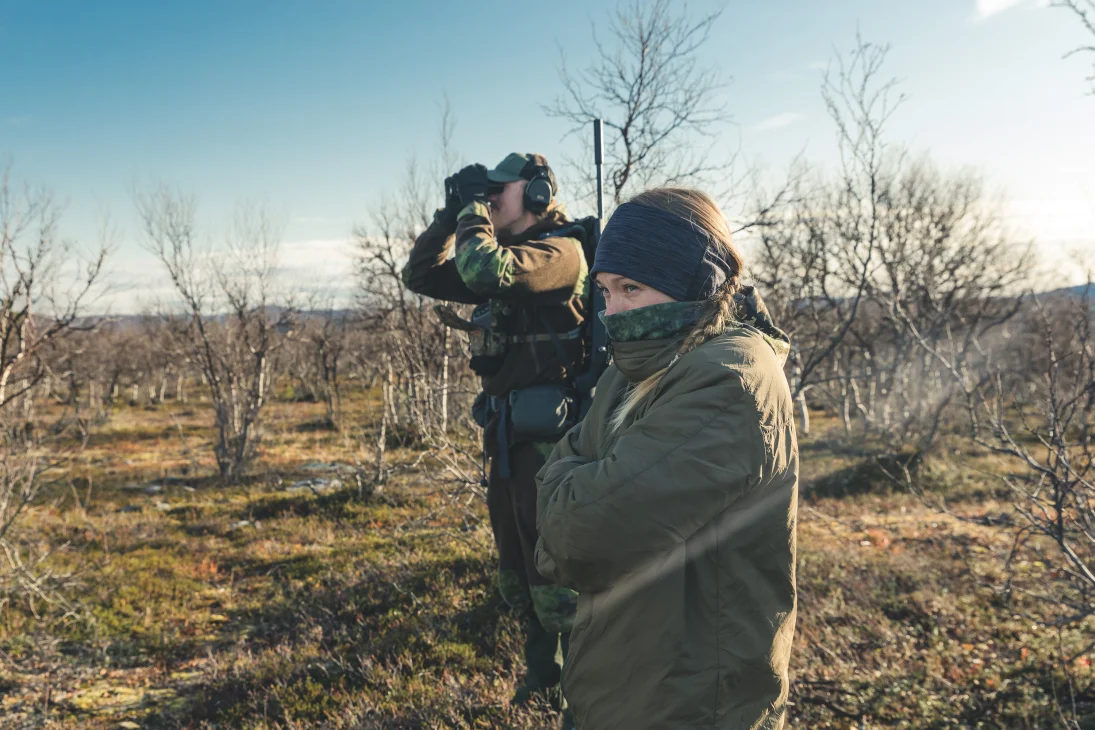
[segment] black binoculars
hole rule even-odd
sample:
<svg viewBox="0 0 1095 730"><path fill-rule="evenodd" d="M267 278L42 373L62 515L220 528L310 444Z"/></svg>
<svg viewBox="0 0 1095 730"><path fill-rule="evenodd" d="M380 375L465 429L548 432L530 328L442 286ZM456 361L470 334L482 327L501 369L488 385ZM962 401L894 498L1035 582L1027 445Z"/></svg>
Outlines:
<svg viewBox="0 0 1095 730"><path fill-rule="evenodd" d="M474 201L486 202L489 196L497 194L503 190L504 184L488 180L487 169L482 163L467 166L452 176L445 179L446 200L458 201L460 205L466 205Z"/></svg>

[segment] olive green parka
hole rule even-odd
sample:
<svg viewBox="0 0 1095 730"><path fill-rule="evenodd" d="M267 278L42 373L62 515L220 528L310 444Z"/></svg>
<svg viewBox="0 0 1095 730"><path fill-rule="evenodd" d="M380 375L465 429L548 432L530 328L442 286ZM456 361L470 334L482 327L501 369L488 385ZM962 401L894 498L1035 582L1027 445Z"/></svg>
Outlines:
<svg viewBox="0 0 1095 730"><path fill-rule="evenodd" d="M795 576L798 454L791 400L781 361L767 334L748 324L738 324L677 360L682 336L612 343L614 363L600 379L590 414L564 437L538 475L537 568L545 577L581 593L562 682L579 730L714 728L783 728L788 687L787 670L796 614ZM617 433L609 432L609 420L630 385L669 365L654 392L630 414Z"/></svg>

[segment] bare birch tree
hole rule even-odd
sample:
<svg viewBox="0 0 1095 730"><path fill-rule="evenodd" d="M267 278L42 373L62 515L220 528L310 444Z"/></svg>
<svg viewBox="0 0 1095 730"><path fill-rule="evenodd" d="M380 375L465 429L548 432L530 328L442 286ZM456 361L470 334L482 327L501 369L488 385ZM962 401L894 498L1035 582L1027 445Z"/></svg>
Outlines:
<svg viewBox="0 0 1095 730"><path fill-rule="evenodd" d="M324 426L338 430L342 429L342 411L343 389L347 366L347 348L351 343L354 312L338 308L330 297L312 296L300 314L296 336L285 359L285 374L294 384L294 392L297 399L304 399L323 403L325 411Z"/></svg>
<svg viewBox="0 0 1095 730"><path fill-rule="evenodd" d="M791 334L794 346L789 363L792 391L799 404L803 427L808 423L805 394L838 411L847 432L858 421L885 452L906 451L918 458L930 447L953 404L954 386L918 342L927 341L957 360L979 359L977 343L1016 314L1030 266L1029 253L1010 236L998 207L985 195L981 178L968 172L951 173L939 169L926 158L914 159L887 137L888 122L904 100L893 81L881 75L888 48L857 39L851 54L838 56L825 76L821 92L836 128L841 164L836 176L804 175L783 206L759 216L753 272L769 297L778 322Z"/></svg>
<svg viewBox="0 0 1095 730"><path fill-rule="evenodd" d="M812 387L832 379L825 366L831 364L859 316L876 260L882 228L883 206L881 191L903 155L890 146L885 136L886 124L904 98L895 90L896 81L879 78L888 48L865 42L857 36L855 48L847 56L837 55L834 68L827 69L820 92L835 127L841 163L839 175L830 182L802 176L788 196L788 206L763 208L753 229L759 237L759 248L751 269L772 300L782 300L780 325L788 330L795 344L790 360L792 394L799 403L803 426L807 424L806 394Z"/></svg>
<svg viewBox="0 0 1095 730"><path fill-rule="evenodd" d="M382 481L386 473L385 452L389 439L426 446L435 460L444 452L456 460L445 464L451 472L454 463L467 461L448 434L457 423L473 428L470 413L471 401L480 388L467 365L469 358L467 336L444 326L434 310L434 302L407 289L400 274L415 240L429 224L441 200L443 178L453 172L458 158L452 147L453 120L447 99L442 105L435 162L425 165L413 155L397 188L373 207L368 223L355 228L355 265L358 284L358 321L366 333L367 343L353 352L349 359L360 380L379 386L381 404L372 434L376 444L375 481Z"/></svg>
<svg viewBox="0 0 1095 730"><path fill-rule="evenodd" d="M572 125L568 135L578 135L584 141L592 119L604 119L607 193L617 205L629 194L656 185L681 184L703 186L721 200L730 192L727 185L734 154L721 152L718 143L725 140L731 119L721 95L729 82L717 69L702 67L697 59L722 11L693 17L685 6L672 4L667 0L619 6L611 18L607 40L593 33L596 58L588 68L574 73L563 60L559 71L565 92L543 110L550 116L562 119ZM588 154L577 161L567 161L577 174L577 198L588 199L593 190Z"/></svg>
<svg viewBox="0 0 1095 730"><path fill-rule="evenodd" d="M45 563L48 553L34 536L23 529L20 520L38 493L46 470L61 463L66 457L65 448L49 441L57 438L56 430L40 428L35 422L33 405L37 386L50 376L50 348L80 332L93 328L99 320L83 316L85 308L94 297L109 247L106 237L85 256L74 244L58 239L57 230L61 210L47 191L26 187L17 192L6 168L0 176L0 554L0 605L19 595L73 608L55 588L57 581Z"/></svg>
<svg viewBox="0 0 1095 730"><path fill-rule="evenodd" d="M942 364L961 391L968 418L968 435L977 445L1009 459L1015 470L1000 470L996 476L1008 487L1017 520L999 519L995 524L1014 533L1014 541L1004 561L1004 579L996 586L1004 596L1028 599L1021 602L1041 621L1052 626L1072 625L1095 614L1095 361L1095 318L1092 303L1093 284L1089 283L1080 297L1073 294L1033 296L1024 312L1024 320L1010 339L995 342L993 359L974 363L952 357L926 340L920 344Z"/></svg>
<svg viewBox="0 0 1095 730"><path fill-rule="evenodd" d="M220 476L227 483L237 483L254 454L260 437L261 414L268 397L275 363L292 325L293 313L288 302L278 300L273 279L281 231L268 214L258 208L242 207L216 253L200 249L194 200L165 188L137 197L137 208L144 227L147 249L160 259L182 304L183 313L176 341L180 356L189 357L203 374L214 411L215 438L214 453Z"/></svg>
<svg viewBox="0 0 1095 730"><path fill-rule="evenodd" d="M400 273L416 237L425 227L424 222L432 208L426 202L429 194L418 186L417 167L410 165L400 198L387 198L374 212L371 226L355 230L357 250L357 272L359 284L359 309L366 328L375 337L374 368L390 380L388 394L393 400L387 404L390 425L409 430L408 436L419 437L431 429L442 428L448 404L447 356L451 334L441 323L426 299L406 289Z"/></svg>

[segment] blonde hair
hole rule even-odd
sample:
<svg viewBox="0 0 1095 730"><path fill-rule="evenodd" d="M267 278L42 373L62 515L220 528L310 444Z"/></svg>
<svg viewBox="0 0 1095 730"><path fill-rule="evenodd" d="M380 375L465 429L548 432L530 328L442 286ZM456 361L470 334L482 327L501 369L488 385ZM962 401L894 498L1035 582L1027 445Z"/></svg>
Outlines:
<svg viewBox="0 0 1095 730"><path fill-rule="evenodd" d="M687 220L708 234L719 253L728 263L731 270L726 280L707 301L707 306L693 328L684 339L677 355L673 362L722 333L735 318L734 296L739 292L744 261L732 241L729 225L714 200L698 190L664 186L635 195L630 201L659 209ZM654 390L672 363L632 386L610 420L610 430L614 431L622 427L627 418Z"/></svg>

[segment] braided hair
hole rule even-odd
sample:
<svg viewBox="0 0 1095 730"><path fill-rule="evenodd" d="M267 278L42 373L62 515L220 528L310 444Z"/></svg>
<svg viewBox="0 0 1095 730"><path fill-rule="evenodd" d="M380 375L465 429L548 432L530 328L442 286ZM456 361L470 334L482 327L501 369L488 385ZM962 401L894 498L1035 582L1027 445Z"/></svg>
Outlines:
<svg viewBox="0 0 1095 730"><path fill-rule="evenodd" d="M681 357L719 335L737 319L735 297L741 289L741 277L744 266L744 260L732 241L729 225L715 202L701 191L685 188L664 187L650 190L637 195L632 201L668 212L688 220L708 233L714 245L725 260L730 264L731 272L725 281L707 301L703 312L691 331L685 337L677 355L669 366L659 370L631 387L610 419L610 432L621 428L629 415L653 392L669 368Z"/></svg>

